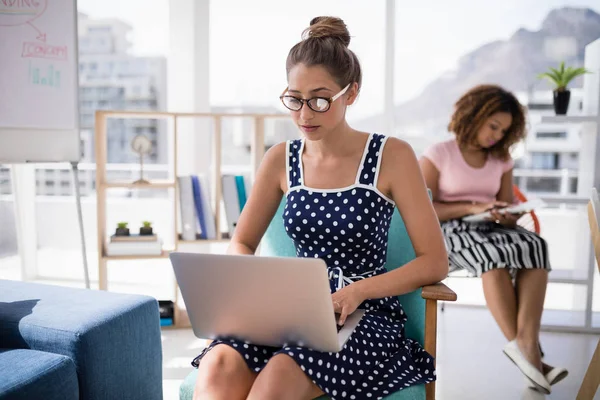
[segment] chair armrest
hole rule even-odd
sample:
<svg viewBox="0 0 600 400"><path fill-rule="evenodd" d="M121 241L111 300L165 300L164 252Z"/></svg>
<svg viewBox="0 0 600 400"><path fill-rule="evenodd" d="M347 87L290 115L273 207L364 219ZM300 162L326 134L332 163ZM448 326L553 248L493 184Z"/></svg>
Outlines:
<svg viewBox="0 0 600 400"><path fill-rule="evenodd" d="M423 299L430 300L455 301L458 299L456 293L449 288L443 283L440 282L435 284L422 287L422 293L421 295Z"/></svg>

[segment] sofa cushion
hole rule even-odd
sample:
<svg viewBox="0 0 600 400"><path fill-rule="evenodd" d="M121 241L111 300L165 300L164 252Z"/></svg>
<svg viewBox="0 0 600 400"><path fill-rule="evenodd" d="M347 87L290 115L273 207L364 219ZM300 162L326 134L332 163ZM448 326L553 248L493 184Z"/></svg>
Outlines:
<svg viewBox="0 0 600 400"><path fill-rule="evenodd" d="M75 366L71 359L65 356L35 350L17 349L0 349L0 367L2 379L0 379L0 400L34 399L55 400L70 400L79 398L79 390Z"/></svg>

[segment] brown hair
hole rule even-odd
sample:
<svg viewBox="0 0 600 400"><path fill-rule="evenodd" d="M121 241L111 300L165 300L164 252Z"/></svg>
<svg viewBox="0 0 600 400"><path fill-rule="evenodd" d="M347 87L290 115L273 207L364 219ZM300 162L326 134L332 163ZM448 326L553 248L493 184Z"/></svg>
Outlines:
<svg viewBox="0 0 600 400"><path fill-rule="evenodd" d="M288 55L286 63L286 73L289 74L291 68L300 63L310 66L320 65L326 68L341 88L356 81L360 90L362 79L362 74L359 60L353 51L348 48L351 38L348 30L342 19L335 17L316 17L311 20L309 28L305 29L302 35L303 40L292 47Z"/></svg>
<svg viewBox="0 0 600 400"><path fill-rule="evenodd" d="M513 94L499 86L493 85L480 85L473 88L463 95L455 104L455 110L447 129L456 135L457 140L460 145L467 145L473 143L480 129L489 117L498 112L506 112L512 115L512 123L501 140L491 148L486 150L494 157L505 160L510 157L510 147L524 138L526 134L525 129L525 109Z"/></svg>

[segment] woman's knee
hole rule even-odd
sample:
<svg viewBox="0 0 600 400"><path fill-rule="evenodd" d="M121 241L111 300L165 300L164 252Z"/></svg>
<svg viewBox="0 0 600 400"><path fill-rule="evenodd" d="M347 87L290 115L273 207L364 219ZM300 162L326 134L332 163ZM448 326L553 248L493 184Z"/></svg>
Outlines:
<svg viewBox="0 0 600 400"><path fill-rule="evenodd" d="M484 272L481 276L483 281L484 280L507 279L512 279L509 270L505 268L495 268L493 269L489 269L491 270Z"/></svg>
<svg viewBox="0 0 600 400"><path fill-rule="evenodd" d="M218 345L206 353L199 363L199 372L197 382L197 386L213 386L228 382L231 378L239 379L241 374L250 373L241 355L234 349L226 345Z"/></svg>
<svg viewBox="0 0 600 400"><path fill-rule="evenodd" d="M259 374L252 389L251 394L249 398L262 399L273 399L288 398L291 393L299 394L301 398L304 391L308 394L311 390L312 382L307 378L294 360L287 355L279 354L270 359L265 367Z"/></svg>

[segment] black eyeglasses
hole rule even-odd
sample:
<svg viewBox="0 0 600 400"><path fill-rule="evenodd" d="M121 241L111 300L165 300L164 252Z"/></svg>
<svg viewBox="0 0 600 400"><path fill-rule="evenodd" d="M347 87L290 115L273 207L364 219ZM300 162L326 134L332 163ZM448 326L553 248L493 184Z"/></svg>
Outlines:
<svg viewBox="0 0 600 400"><path fill-rule="evenodd" d="M304 99L289 95L285 95L289 88L285 89L280 97L282 102L285 107L292 111L300 111L304 104L306 103L310 109L316 112L321 113L328 111L334 101L343 95L349 88L350 84L349 84L334 96L330 98L320 97L315 97L308 99Z"/></svg>

